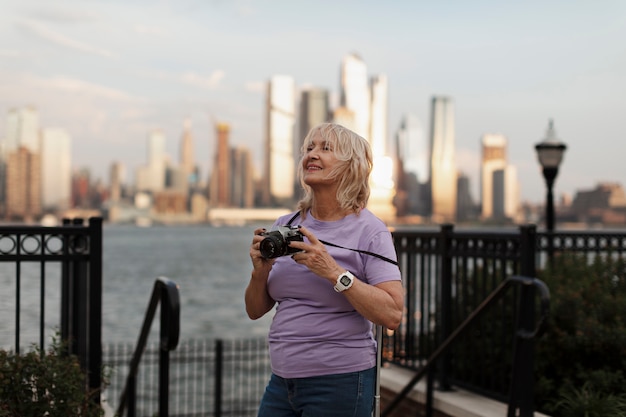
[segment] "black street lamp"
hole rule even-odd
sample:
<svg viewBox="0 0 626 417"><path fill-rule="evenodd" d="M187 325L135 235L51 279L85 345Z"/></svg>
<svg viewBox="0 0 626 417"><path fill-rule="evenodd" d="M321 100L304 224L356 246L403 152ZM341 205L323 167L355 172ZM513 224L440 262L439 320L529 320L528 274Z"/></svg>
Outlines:
<svg viewBox="0 0 626 417"><path fill-rule="evenodd" d="M562 143L557 139L552 120L550 120L545 139L540 143L535 146L539 162L543 169L543 175L545 179L547 187L546 212L546 230L550 232L554 231L555 219L555 215L553 191L553 187L555 179L558 173L558 169L566 149L566 145Z"/></svg>

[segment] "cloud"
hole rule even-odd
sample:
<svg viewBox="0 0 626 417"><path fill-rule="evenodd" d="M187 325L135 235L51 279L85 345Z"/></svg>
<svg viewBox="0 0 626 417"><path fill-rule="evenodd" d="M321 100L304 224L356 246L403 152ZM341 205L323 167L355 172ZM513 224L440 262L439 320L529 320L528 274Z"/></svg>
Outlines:
<svg viewBox="0 0 626 417"><path fill-rule="evenodd" d="M157 36L161 37L166 35L169 33L164 28L156 26L150 26L141 24L137 24L133 26L133 31L141 35L153 36Z"/></svg>
<svg viewBox="0 0 626 417"><path fill-rule="evenodd" d="M56 32L41 24L32 20L23 20L17 23L18 27L28 33L53 44L85 53L101 56L108 58L115 58L114 54L108 50L96 47L83 42L78 41Z"/></svg>
<svg viewBox="0 0 626 417"><path fill-rule="evenodd" d="M198 74L194 72L186 72L180 77L180 81L186 84L192 85L211 90L217 88L220 82L225 76L225 72L221 70L215 70L208 76L203 76Z"/></svg>

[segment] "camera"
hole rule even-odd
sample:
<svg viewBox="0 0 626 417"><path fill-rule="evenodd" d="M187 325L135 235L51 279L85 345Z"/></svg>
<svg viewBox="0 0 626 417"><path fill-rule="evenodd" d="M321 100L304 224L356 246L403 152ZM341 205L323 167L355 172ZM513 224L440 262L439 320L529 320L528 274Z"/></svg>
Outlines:
<svg viewBox="0 0 626 417"><path fill-rule="evenodd" d="M274 230L260 234L265 237L260 243L260 248L261 256L267 259L281 257L302 251L299 249L293 248L289 246L289 243L293 241L303 241L303 236L297 226L279 226Z"/></svg>

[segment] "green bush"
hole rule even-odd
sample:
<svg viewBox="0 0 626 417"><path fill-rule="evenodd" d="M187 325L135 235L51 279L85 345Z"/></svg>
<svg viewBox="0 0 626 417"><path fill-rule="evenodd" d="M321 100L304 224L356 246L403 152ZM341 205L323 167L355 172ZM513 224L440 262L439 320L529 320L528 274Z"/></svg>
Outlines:
<svg viewBox="0 0 626 417"><path fill-rule="evenodd" d="M65 354L60 343L53 337L53 343L47 352L43 352L36 346L28 353L19 355L0 349L0 417L67 417L74 416L89 417L102 416L104 413L101 407L94 400L94 396L98 392L88 392L85 375L79 365L78 360L75 356Z"/></svg>
<svg viewBox="0 0 626 417"><path fill-rule="evenodd" d="M626 416L626 397L623 390L626 385L626 263L624 259L607 256L596 256L591 262L587 255L562 254L555 257L553 266L537 275L550 287L551 299L550 321L546 333L536 342L536 401L538 409L548 414L566 417Z"/></svg>

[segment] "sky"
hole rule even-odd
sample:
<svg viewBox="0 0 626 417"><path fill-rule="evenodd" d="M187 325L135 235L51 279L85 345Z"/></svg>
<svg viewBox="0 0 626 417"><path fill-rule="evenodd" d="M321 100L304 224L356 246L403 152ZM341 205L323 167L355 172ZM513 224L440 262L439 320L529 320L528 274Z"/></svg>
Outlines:
<svg viewBox="0 0 626 417"><path fill-rule="evenodd" d="M616 182L626 187L626 29L626 2L620 0L466 1L274 0L179 0L175 1L119 0L0 0L0 139L6 130L6 111L30 105L38 109L41 127L67 129L72 141L72 164L74 168L88 167L107 184L111 162L123 162L132 181L134 170L147 162L147 136L152 129L163 129L167 139L167 153L177 163L184 120L191 120L196 156L204 177L208 176L215 146L214 123L231 124L231 146L247 146L253 152L258 170L263 159L265 84L274 75L291 75L300 89L312 86L327 88L336 102L339 92L341 58L355 52L366 63L369 75L386 74L389 84L389 135L391 141L404 115L412 114L418 118L427 139L432 96L451 97L455 110L457 168L470 177L474 200L478 199L480 171L480 139L486 133L501 133L508 138L508 162L517 168L523 202L543 203L547 191L533 146L544 139L549 121L553 120L558 139L568 146L554 187L555 196L592 189L600 182Z"/></svg>

